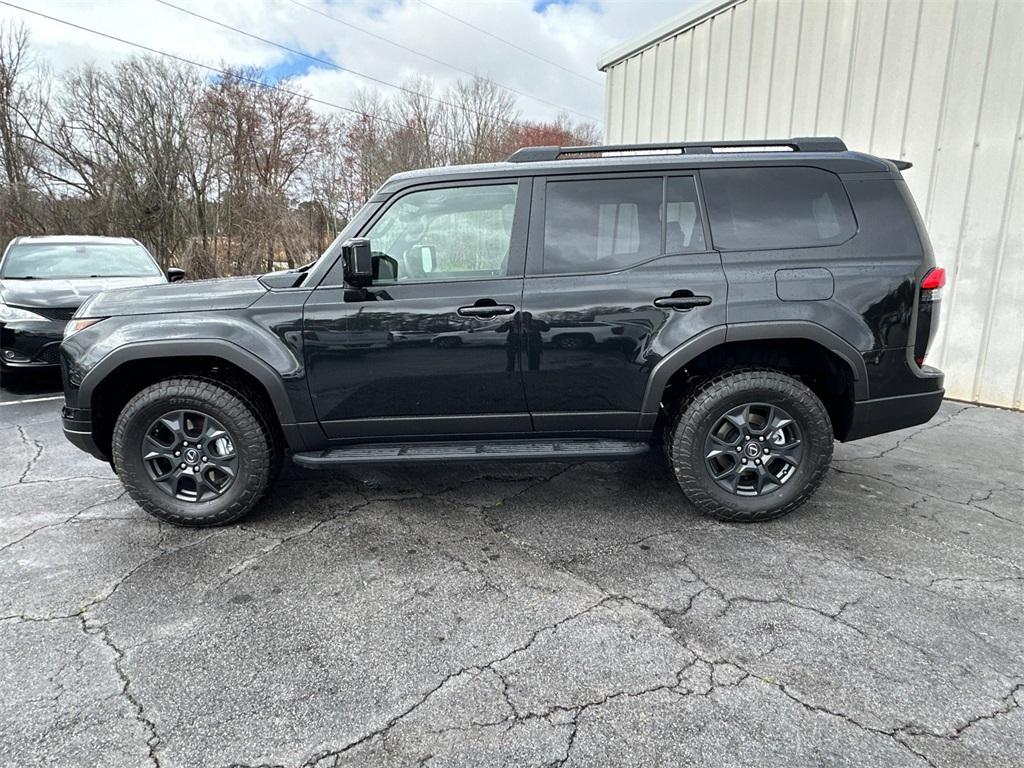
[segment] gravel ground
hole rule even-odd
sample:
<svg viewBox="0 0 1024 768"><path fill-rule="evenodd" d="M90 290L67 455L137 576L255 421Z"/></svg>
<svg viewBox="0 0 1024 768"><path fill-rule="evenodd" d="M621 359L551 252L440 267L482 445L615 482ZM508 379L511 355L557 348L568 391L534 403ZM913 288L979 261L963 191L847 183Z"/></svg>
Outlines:
<svg viewBox="0 0 1024 768"><path fill-rule="evenodd" d="M29 391L0 399L0 764L14 766L588 766L1021 766L1024 755L1024 414L948 402L928 426L838 447L834 468L812 503L781 521L755 526L725 525L703 518L689 507L658 460L572 465L478 465L324 473L290 472L253 516L232 527L194 531L159 525L131 503L107 467L73 448L60 434L59 401Z"/></svg>

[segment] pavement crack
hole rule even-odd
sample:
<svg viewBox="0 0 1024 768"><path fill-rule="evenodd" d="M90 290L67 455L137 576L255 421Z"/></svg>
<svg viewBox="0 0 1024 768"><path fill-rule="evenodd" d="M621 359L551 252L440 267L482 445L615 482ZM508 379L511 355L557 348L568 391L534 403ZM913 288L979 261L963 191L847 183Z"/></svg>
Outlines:
<svg viewBox="0 0 1024 768"><path fill-rule="evenodd" d="M908 435L900 439L891 447L883 450L876 455L859 458L864 459L880 459L891 453L901 447L906 443L924 433L932 430L940 428L946 425L958 416L969 410L972 410L977 407L973 405L964 405L954 412L938 421L932 421Z"/></svg>
<svg viewBox="0 0 1024 768"><path fill-rule="evenodd" d="M1017 682L1002 699L998 707L990 711L975 716L954 726L949 732L939 733L911 726L907 726L897 729L898 733L908 736L924 736L938 739L951 740L957 740L967 731L979 723L996 719L1022 707L1021 696L1024 692L1024 682Z"/></svg>
<svg viewBox="0 0 1024 768"><path fill-rule="evenodd" d="M836 622L852 630L864 638L869 637L862 629L842 619L841 614L847 609L858 602L863 598L858 598L843 603L837 611L831 612L812 606L799 603L784 597L778 596L770 598L762 598L744 595L727 596L719 590L714 590L727 605L723 615L731 609L734 603L742 603L772 605L777 604L784 605L798 610L807 611Z"/></svg>
<svg viewBox="0 0 1024 768"><path fill-rule="evenodd" d="M276 551L290 542L313 533L322 527L344 516L349 515L373 503L365 495L361 494L363 501L346 509L327 516L300 530L276 539L270 544L262 548L255 553L240 560L225 569L222 573L221 586L230 582L255 563ZM261 535L249 528L248 530Z"/></svg>
<svg viewBox="0 0 1024 768"><path fill-rule="evenodd" d="M18 484L25 483L29 474L41 457L44 449L43 444L39 441L28 436L23 426L18 425L16 428L24 444L35 452L29 459L24 470L21 474L17 482Z"/></svg>
<svg viewBox="0 0 1024 768"><path fill-rule="evenodd" d="M890 739L895 743L929 765L932 765L931 761L900 738L900 728L886 729L864 723L848 713L806 700L784 683L756 673L736 662L728 659L716 659L707 657L692 646L686 645L689 650L702 661L714 669L716 665L727 664L746 674L733 684L738 685L749 679L759 682L776 690L792 701L808 711L839 719L862 731ZM717 687L712 676L713 688Z"/></svg>
<svg viewBox="0 0 1024 768"><path fill-rule="evenodd" d="M314 755L302 764L303 768L321 768L327 760L334 759L375 738L386 736L392 728L419 708L451 681L464 674L471 673L478 674L484 670L495 671L494 666L528 649L543 633L556 631L561 625L580 617L606 603L611 598L605 598L583 609L548 625L543 626L532 632L528 640L502 656L482 664L474 664L449 673L437 684L418 696L413 703L389 719L382 725L341 747L327 750Z"/></svg>
<svg viewBox="0 0 1024 768"><path fill-rule="evenodd" d="M0 547L0 553L17 545L41 531L69 524L73 522L81 515L90 510L102 505L115 502L124 497L128 491L122 490L118 495L111 498L106 498L96 502L91 503L75 512L70 516L62 520L41 525L31 530L20 537L11 541Z"/></svg>
<svg viewBox="0 0 1024 768"><path fill-rule="evenodd" d="M88 636L97 638L114 654L113 667L121 683L120 695L127 701L133 710L135 719L144 729L148 751L148 759L154 768L161 768L161 762L157 751L160 744L160 738L154 721L147 716L144 705L133 689L131 680L124 666L126 654L112 639L106 625L90 623L84 612L78 616L81 630Z"/></svg>

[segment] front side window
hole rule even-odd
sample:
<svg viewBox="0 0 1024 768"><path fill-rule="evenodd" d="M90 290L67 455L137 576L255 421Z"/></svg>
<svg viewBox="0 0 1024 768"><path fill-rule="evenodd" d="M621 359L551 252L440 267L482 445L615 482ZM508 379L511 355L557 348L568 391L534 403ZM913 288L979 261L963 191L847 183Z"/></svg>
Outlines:
<svg viewBox="0 0 1024 768"><path fill-rule="evenodd" d="M824 170L806 167L759 167L704 170L702 180L714 244L720 250L753 250L814 247L840 244L856 234L856 223L848 197L838 176Z"/></svg>
<svg viewBox="0 0 1024 768"><path fill-rule="evenodd" d="M623 268L660 254L662 231L661 214L663 179L659 177L650 178L550 181L546 184L543 271L548 274L581 273L610 271Z"/></svg>
<svg viewBox="0 0 1024 768"><path fill-rule="evenodd" d="M504 184L432 189L423 190L404 195L388 208L367 233L373 252L391 257L397 265L396 282L489 278L507 276L518 184Z"/></svg>
<svg viewBox="0 0 1024 768"><path fill-rule="evenodd" d="M47 244L42 243L22 243L11 247L7 253L0 276L7 279L66 279L159 276L161 272L146 249L136 244L74 243Z"/></svg>

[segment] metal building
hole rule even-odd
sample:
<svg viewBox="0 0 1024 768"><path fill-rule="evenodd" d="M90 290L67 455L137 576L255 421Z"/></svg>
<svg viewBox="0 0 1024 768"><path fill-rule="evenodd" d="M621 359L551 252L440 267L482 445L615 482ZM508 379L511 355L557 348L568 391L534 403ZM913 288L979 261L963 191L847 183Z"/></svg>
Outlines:
<svg viewBox="0 0 1024 768"><path fill-rule="evenodd" d="M853 149L914 163L904 174L925 219L939 262L948 275L939 334L928 360L946 371L949 397L1024 409L1024 149L1021 144L1024 115L1024 0L716 0L687 10L652 32L606 53L597 66L607 73L605 119L607 143L838 135Z"/></svg>

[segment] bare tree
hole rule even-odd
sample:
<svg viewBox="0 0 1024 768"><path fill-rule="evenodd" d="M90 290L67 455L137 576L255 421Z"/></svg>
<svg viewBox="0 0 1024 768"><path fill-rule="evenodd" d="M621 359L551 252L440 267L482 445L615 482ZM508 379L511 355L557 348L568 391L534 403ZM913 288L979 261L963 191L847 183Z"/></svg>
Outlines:
<svg viewBox="0 0 1024 768"><path fill-rule="evenodd" d="M48 90L48 74L37 67L31 57L29 34L26 26L0 22L0 173L0 249L4 246L7 240L28 228L43 229L44 223L38 209L39 198L33 194L34 175L33 170L38 164L38 149L29 135L40 127L46 110L46 94Z"/></svg>
<svg viewBox="0 0 1024 768"><path fill-rule="evenodd" d="M402 93L390 99L373 90L355 94L348 114L325 116L315 111L295 83L267 83L259 69L234 70L211 82L191 68L154 57L133 58L109 67L86 65L63 73L51 99L48 73L31 59L26 28L2 24L0 28L0 242L27 231L131 235L145 242L165 265L184 265L195 278L251 272L304 262L316 256L382 183L393 173L424 166L498 160L520 144L597 142L594 126L572 124L564 115L549 123L523 123L511 96L483 77L457 82L436 96L436 84L425 78L412 78Z"/></svg>

